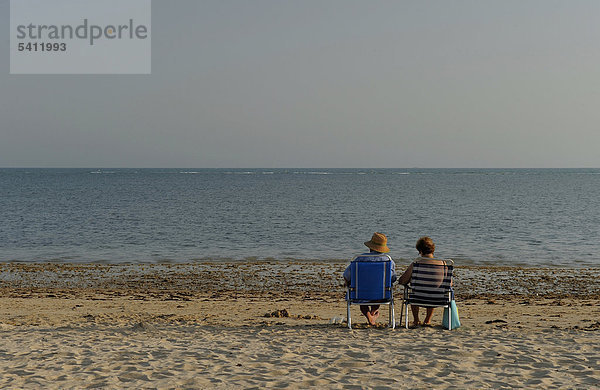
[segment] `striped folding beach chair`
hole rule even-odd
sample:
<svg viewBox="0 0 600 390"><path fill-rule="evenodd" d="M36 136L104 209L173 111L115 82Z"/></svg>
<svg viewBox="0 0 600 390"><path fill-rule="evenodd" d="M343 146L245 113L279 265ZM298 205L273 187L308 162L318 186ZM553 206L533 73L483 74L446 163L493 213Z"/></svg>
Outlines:
<svg viewBox="0 0 600 390"><path fill-rule="evenodd" d="M351 262L351 277L350 286L348 286L346 297L347 305L348 328L351 328L351 312L350 308L352 304L367 305L389 305L389 323L390 327L395 328L394 304L391 271L391 258L387 255L378 254L376 255L361 255L362 260L368 261L356 261L358 257ZM370 256L377 260L387 256L388 260L382 261L373 261L369 259Z"/></svg>
<svg viewBox="0 0 600 390"><path fill-rule="evenodd" d="M401 311L400 323L402 323L402 316L405 315L405 327L408 328L408 304L423 307L442 307L447 308L449 328L451 329L452 320L451 315L450 304L453 292L451 287L452 281L453 268L454 264L452 260L443 260L445 264L426 264L417 262L413 263L413 267L410 284L405 287Z"/></svg>

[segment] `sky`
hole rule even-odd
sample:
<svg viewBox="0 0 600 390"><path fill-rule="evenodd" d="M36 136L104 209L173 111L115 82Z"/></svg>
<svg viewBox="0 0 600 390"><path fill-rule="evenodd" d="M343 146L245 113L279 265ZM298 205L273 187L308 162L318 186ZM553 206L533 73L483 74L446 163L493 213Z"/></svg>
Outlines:
<svg viewBox="0 0 600 390"><path fill-rule="evenodd" d="M9 0L0 0L0 167L192 167L196 168L281 167L362 167L377 168L448 167L487 168L600 167L600 1L511 0L484 1L224 0L153 0L152 5L152 73L148 75L10 75L9 38L10 31Z"/></svg>

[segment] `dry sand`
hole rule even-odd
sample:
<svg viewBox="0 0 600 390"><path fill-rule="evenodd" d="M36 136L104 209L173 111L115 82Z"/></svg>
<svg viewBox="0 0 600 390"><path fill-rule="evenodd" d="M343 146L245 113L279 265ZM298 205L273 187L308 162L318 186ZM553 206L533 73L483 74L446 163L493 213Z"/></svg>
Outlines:
<svg viewBox="0 0 600 390"><path fill-rule="evenodd" d="M455 283L462 328L451 331L441 329L441 310L437 309L433 327L386 329L387 307L382 307L381 326L366 326L357 307L353 307L353 331L331 320L347 315L340 279L344 264L257 262L215 263L179 265L129 266L0 263L0 388L166 388L473 388L600 388L600 311L598 269L458 268ZM397 288L397 313L401 293Z"/></svg>

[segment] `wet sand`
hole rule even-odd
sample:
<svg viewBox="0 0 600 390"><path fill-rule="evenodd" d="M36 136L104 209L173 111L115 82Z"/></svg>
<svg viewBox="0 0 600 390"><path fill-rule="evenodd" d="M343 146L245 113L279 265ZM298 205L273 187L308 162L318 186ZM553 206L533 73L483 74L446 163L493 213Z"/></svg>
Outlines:
<svg viewBox="0 0 600 390"><path fill-rule="evenodd" d="M0 388L305 388L309 387L348 388L355 386L385 388L487 388L532 387L588 388L600 385L600 269L545 269L498 267L456 267L455 292L463 327L449 332L441 328L441 309L436 310L432 327L386 329L387 307L383 307L378 326L366 326L357 307L353 307L353 331L334 320L346 316L343 287L340 280L345 262L253 262L144 265L0 264L0 333L4 342L0 349ZM396 318L399 322L401 289L396 287Z"/></svg>

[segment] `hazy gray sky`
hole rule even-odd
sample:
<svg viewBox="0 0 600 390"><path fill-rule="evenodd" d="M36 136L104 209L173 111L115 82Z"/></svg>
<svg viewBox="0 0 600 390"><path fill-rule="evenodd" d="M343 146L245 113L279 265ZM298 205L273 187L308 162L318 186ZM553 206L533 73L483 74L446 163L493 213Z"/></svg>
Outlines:
<svg viewBox="0 0 600 390"><path fill-rule="evenodd" d="M9 75L9 0L0 1L0 167L600 167L600 1L586 1L481 1L217 0L152 1L152 75Z"/></svg>

